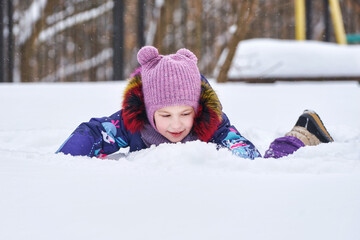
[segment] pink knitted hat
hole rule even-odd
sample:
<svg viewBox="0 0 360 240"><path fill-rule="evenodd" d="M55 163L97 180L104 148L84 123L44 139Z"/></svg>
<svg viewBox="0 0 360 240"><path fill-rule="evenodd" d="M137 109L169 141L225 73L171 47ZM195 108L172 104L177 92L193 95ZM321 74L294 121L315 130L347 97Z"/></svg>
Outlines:
<svg viewBox="0 0 360 240"><path fill-rule="evenodd" d="M185 105L192 106L196 112L198 107L201 90L201 76L197 64L197 57L189 50L184 48L177 51L176 54L164 55L159 55L157 48L150 46L145 46L138 51L137 59L141 66L141 73L145 105L148 119L151 125L156 129L153 118L155 111L164 107L179 105Z"/></svg>

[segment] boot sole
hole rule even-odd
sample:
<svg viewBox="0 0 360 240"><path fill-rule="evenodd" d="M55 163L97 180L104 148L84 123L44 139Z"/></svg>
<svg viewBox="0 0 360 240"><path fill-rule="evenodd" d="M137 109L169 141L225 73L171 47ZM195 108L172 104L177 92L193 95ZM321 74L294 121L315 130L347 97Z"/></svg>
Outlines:
<svg viewBox="0 0 360 240"><path fill-rule="evenodd" d="M333 139L325 127L322 121L318 115L314 112L308 112L301 115L310 119L310 120L314 122L315 125L318 130L329 142L333 142L334 141Z"/></svg>

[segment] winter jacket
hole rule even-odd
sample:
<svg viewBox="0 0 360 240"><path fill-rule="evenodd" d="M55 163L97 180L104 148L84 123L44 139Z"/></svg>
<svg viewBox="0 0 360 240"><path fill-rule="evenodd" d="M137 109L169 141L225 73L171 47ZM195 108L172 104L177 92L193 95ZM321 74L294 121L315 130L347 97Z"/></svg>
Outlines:
<svg viewBox="0 0 360 240"><path fill-rule="evenodd" d="M122 109L109 117L97 118L93 118L88 122L81 123L59 149L57 152L74 155L79 155L93 157L99 157L113 153L117 151L121 148L129 147L130 152L141 150L147 147L142 139L140 131L148 121L146 113L142 89L141 74L139 73L130 79L129 83L125 89ZM252 159L262 156L250 141L244 138L230 122L226 115L222 111L222 106L216 94L204 76L200 76L202 80L201 95L199 102L199 107L195 117L192 132L200 141L216 143L220 147L225 147L231 150L234 154L244 158L248 158Z"/></svg>

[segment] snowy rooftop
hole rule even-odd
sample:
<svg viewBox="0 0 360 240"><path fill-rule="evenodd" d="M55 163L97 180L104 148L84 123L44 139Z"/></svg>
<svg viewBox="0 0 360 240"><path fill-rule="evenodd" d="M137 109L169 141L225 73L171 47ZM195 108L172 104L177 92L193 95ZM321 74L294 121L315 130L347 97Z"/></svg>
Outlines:
<svg viewBox="0 0 360 240"><path fill-rule="evenodd" d="M360 45L340 45L331 43L312 41L279 40L271 39L253 39L242 41L238 46L231 68L228 74L229 79L260 78L321 78L326 80L326 78L332 79L337 78L356 78L360 80Z"/></svg>

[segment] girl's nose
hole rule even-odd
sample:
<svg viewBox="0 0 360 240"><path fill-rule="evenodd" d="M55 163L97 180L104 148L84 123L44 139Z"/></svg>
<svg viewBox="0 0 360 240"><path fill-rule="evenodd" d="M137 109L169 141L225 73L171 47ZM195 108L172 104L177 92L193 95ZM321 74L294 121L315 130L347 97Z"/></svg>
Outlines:
<svg viewBox="0 0 360 240"><path fill-rule="evenodd" d="M174 118L171 124L171 128L174 130L180 130L182 125L180 119L178 118Z"/></svg>

